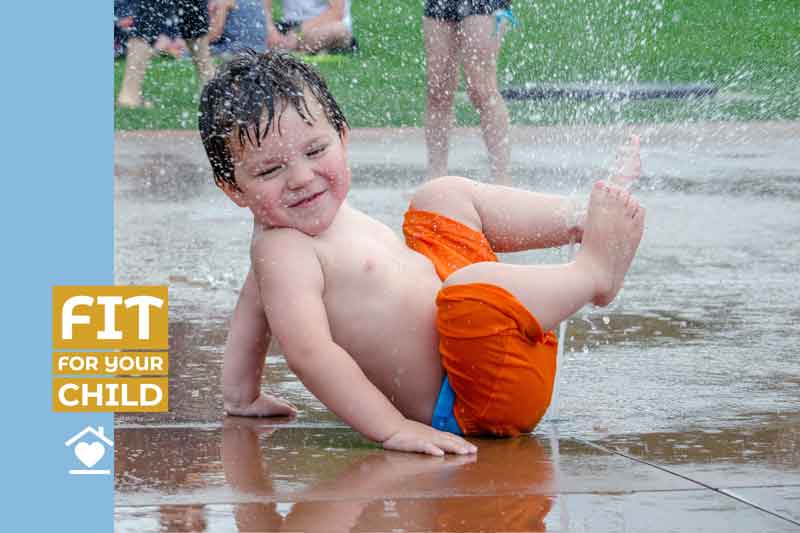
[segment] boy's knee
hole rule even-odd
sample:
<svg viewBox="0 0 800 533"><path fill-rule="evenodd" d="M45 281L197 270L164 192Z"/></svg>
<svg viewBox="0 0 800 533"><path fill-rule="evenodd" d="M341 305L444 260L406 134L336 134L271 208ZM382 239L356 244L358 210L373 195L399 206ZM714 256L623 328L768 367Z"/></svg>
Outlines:
<svg viewBox="0 0 800 533"><path fill-rule="evenodd" d="M480 261L478 262L469 264L451 273L448 277L443 280L442 288L453 286L475 284L487 284L494 285L501 287L502 282L501 278L502 274L498 269L498 263L494 261Z"/></svg>
<svg viewBox="0 0 800 533"><path fill-rule="evenodd" d="M433 212L451 218L477 230L481 230L480 218L473 203L473 191L476 184L471 180L456 176L445 176L430 180L417 189L411 200L410 207L417 210Z"/></svg>
<svg viewBox="0 0 800 533"><path fill-rule="evenodd" d="M417 209L425 210L428 207L442 204L462 195L465 186L463 182L469 182L466 178L455 176L443 176L431 180L425 183L417 189L413 195L411 202L411 206Z"/></svg>

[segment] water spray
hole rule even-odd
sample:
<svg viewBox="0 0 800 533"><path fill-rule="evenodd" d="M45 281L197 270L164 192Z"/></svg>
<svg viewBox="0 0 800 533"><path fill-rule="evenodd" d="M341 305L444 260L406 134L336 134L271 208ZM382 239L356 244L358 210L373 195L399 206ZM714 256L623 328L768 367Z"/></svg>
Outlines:
<svg viewBox="0 0 800 533"><path fill-rule="evenodd" d="M640 142L638 135L631 135L626 145L621 148L617 156L614 169L609 178L609 182L628 190L640 174L639 146ZM561 421L559 407L560 377L560 371L563 361L564 343L568 319L564 319L559 325L556 361L556 371L552 396L548 419L553 425ZM581 220L585 220L586 212L586 203L573 197L568 215L572 227L576 227ZM571 262L574 258L576 241L573 235L567 248L567 263ZM636 157L631 157L634 153Z"/></svg>

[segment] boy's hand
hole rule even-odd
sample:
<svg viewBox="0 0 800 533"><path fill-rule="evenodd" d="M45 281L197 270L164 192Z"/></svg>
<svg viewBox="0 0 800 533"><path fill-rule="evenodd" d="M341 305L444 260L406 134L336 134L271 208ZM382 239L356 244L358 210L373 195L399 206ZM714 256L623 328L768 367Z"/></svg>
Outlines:
<svg viewBox="0 0 800 533"><path fill-rule="evenodd" d="M477 453L477 447L459 436L449 433L440 431L426 425L406 419L402 424L400 429L382 443L384 449L411 452L423 453L435 456L442 456L446 453L452 453L463 455Z"/></svg>
<svg viewBox="0 0 800 533"><path fill-rule="evenodd" d="M297 408L289 402L271 395L260 393L258 397L250 403L245 405L236 405L225 402L225 410L228 415L258 417L283 416L293 416L297 414Z"/></svg>

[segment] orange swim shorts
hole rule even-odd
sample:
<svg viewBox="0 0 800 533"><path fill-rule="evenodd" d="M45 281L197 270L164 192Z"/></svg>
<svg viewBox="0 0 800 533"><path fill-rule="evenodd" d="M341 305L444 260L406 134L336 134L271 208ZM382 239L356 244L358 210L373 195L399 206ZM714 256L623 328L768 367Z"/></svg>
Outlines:
<svg viewBox="0 0 800 533"><path fill-rule="evenodd" d="M544 332L535 318L516 297L503 288L492 284L472 283L442 288L437 297L437 327L440 337L440 353L449 384L455 394L453 414L460 429L467 435L514 436L532 431L550 404L556 368L557 339L552 331ZM475 262L498 261L488 242L483 234L456 221L437 214L410 208L405 215L403 230L408 247L428 257L433 263L440 278L444 281L452 272Z"/></svg>

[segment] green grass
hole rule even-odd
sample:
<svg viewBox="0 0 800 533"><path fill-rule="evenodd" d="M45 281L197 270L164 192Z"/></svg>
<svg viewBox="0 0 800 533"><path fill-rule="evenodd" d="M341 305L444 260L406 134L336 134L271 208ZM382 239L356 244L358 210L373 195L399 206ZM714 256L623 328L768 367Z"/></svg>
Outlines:
<svg viewBox="0 0 800 533"><path fill-rule="evenodd" d="M506 36L497 71L501 87L534 83L570 83L592 81L611 83L654 82L706 82L718 85L723 92L715 99L645 102L570 101L514 102L509 104L513 123L531 124L664 121L712 119L800 119L800 0L552 0L537 2L516 0L514 10L521 26ZM352 4L355 29L361 48L357 54L315 60L354 127L420 126L423 122L425 82L420 0L357 0ZM153 110L117 109L115 120L117 129L195 128L198 87L190 60L155 59L148 71L144 87L145 96L156 104ZM460 124L477 125L477 115L464 97L457 99L456 114ZM115 87L120 83L124 62L115 63Z"/></svg>

